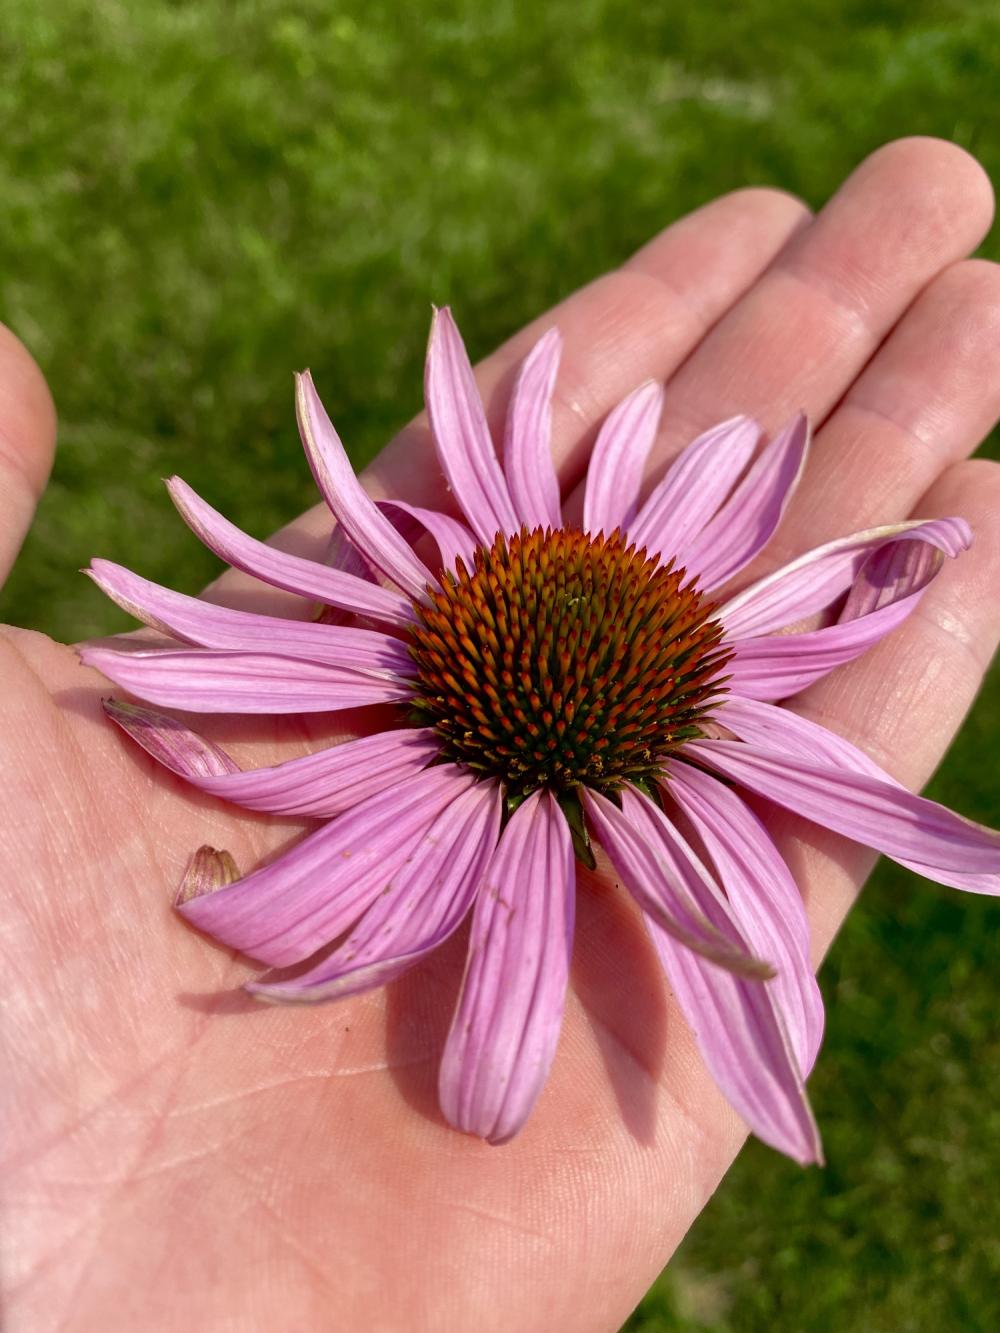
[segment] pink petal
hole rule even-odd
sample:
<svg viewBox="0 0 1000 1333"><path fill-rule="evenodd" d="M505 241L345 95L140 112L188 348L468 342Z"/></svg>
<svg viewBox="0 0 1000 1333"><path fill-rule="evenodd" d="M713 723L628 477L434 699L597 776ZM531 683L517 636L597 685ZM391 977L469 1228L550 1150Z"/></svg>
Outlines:
<svg viewBox="0 0 1000 1333"><path fill-rule="evenodd" d="M309 371L296 376L296 413L304 449L317 484L338 522L367 561L413 599L422 599L429 584L437 581L368 495L358 480L343 445L322 404Z"/></svg>
<svg viewBox="0 0 1000 1333"><path fill-rule="evenodd" d="M148 702L193 712L272 714L333 711L407 699L412 691L407 681L390 679L350 669L270 654L198 650L118 650L84 645L78 652L83 663L98 670L115 683Z"/></svg>
<svg viewBox="0 0 1000 1333"><path fill-rule="evenodd" d="M860 750L842 737L790 710L747 699L731 697L726 699L718 715L720 721L740 739L775 753L792 755L808 764L819 764L847 773L856 773L892 787L909 797L907 789ZM966 891L989 895L997 893L998 878L996 873L976 873L927 865L920 859L893 857L903 865L924 877ZM921 803L943 812L950 819L958 820L961 827L974 829L978 827L927 800Z"/></svg>
<svg viewBox="0 0 1000 1333"><path fill-rule="evenodd" d="M388 984L444 942L459 926L469 910L499 836L502 801L496 782L480 782L457 797L431 827L419 849L403 864L342 944L315 966L287 981L251 982L246 988L264 999L312 1003L338 998Z"/></svg>
<svg viewBox="0 0 1000 1333"><path fill-rule="evenodd" d="M439 461L448 482L474 532L484 545L491 546L498 533L511 534L520 527L495 450L467 353L449 308L434 311L425 375L425 398Z"/></svg>
<svg viewBox="0 0 1000 1333"><path fill-rule="evenodd" d="M705 1063L728 1100L760 1139L802 1163L821 1160L819 1140L795 1054L769 983L738 976L690 951L648 914L644 917L674 994L695 1035ZM628 787L622 792L623 814L648 843L654 858L662 861L696 896L696 905L717 931L729 941L734 950L748 952L748 942L735 911L716 887L702 864L656 804Z"/></svg>
<svg viewBox="0 0 1000 1333"><path fill-rule="evenodd" d="M635 898L642 910L680 943L719 966L759 978L770 974L770 968L712 926L697 905L697 897L704 896L706 875L702 872L696 885L691 882L692 867L687 861L664 857L657 838L649 836L643 807L634 808L633 794L627 787L622 797L622 810L600 793L584 789L582 793L583 806L597 838L607 854L624 886Z"/></svg>
<svg viewBox="0 0 1000 1333"><path fill-rule="evenodd" d="M745 567L765 546L775 532L804 469L810 436L808 419L800 414L764 449L729 499L694 539L677 552L677 562L698 578L699 586L708 591L721 585Z"/></svg>
<svg viewBox="0 0 1000 1333"><path fill-rule="evenodd" d="M520 523L530 530L549 528L556 530L562 526L560 491L551 451L552 397L562 350L562 341L558 329L553 326L540 338L522 364L512 394L507 418L504 454L504 468L514 508Z"/></svg>
<svg viewBox="0 0 1000 1333"><path fill-rule="evenodd" d="M443 1054L439 1082L441 1109L452 1126L501 1144L522 1128L545 1082L557 1044L565 1001L574 924L575 874L571 837L564 816L550 793L539 791L528 798L510 818L482 884L473 915L468 961L462 991Z"/></svg>
<svg viewBox="0 0 1000 1333"><path fill-rule="evenodd" d="M274 655L295 657L352 669L390 680L413 676L417 670L403 641L379 631L285 619L235 610L169 590L109 561L95 559L87 573L112 600L137 619L187 642L218 650L247 651L261 650Z"/></svg>
<svg viewBox="0 0 1000 1333"><path fill-rule="evenodd" d="M405 627L413 623L413 611L404 597L377 584L316 562L291 555L250 537L225 519L179 478L173 477L167 483L171 497L185 521L205 545L227 563L271 585L305 597L316 599L351 612Z"/></svg>
<svg viewBox="0 0 1000 1333"><path fill-rule="evenodd" d="M348 741L272 766L242 771L223 750L168 715L115 700L105 700L104 711L158 762L207 793L253 810L287 816L332 817L423 770L438 757L439 743L431 729L404 729L382 732Z"/></svg>
<svg viewBox="0 0 1000 1333"><path fill-rule="evenodd" d="M611 411L599 431L589 463L585 487L583 527L586 532L595 536L601 532L609 535L618 529L626 532L636 515L641 484L646 461L655 437L663 405L664 391L662 385L649 381L641 385Z"/></svg>
<svg viewBox="0 0 1000 1333"><path fill-rule="evenodd" d="M666 561L694 539L719 508L752 456L761 432L758 424L746 416L737 416L714 427L697 438L681 452L641 508L628 533L631 542Z"/></svg>
<svg viewBox="0 0 1000 1333"><path fill-rule="evenodd" d="M692 1030L705 1064L723 1094L759 1139L803 1165L823 1162L820 1140L788 1036L784 1032L776 1006L764 984L743 979L708 962L676 942L650 917L644 919L672 990Z"/></svg>
<svg viewBox="0 0 1000 1333"><path fill-rule="evenodd" d="M218 891L177 905L179 911L189 922L226 944L274 966L286 966L304 960L356 922L390 883L407 856L419 856L421 843L440 814L473 783L472 777L451 765L440 765L408 778L323 825L269 865Z"/></svg>
<svg viewBox="0 0 1000 1333"><path fill-rule="evenodd" d="M802 897L789 871L764 826L736 794L725 785L683 762L670 760L665 785L698 832L713 863L743 937L757 955L772 960L777 975L766 983L790 1040L800 1071L809 1074L821 1043L824 1021L822 998L810 963L809 928Z"/></svg>
<svg viewBox="0 0 1000 1333"><path fill-rule="evenodd" d="M425 532L437 543L441 568L454 569L457 558L461 558L470 571L473 565L473 557L477 544L472 534L464 524L446 514L408 504L398 500L382 500L377 503L379 509L390 516L391 520L407 541L414 542Z"/></svg>
<svg viewBox="0 0 1000 1333"><path fill-rule="evenodd" d="M745 638L729 643L734 655L726 667L731 692L762 700L779 700L798 692L860 655L908 618L926 588L942 568L945 556L938 546L918 539L890 541L878 546L864 561L836 624L811 631Z"/></svg>
<svg viewBox="0 0 1000 1333"><path fill-rule="evenodd" d="M949 556L956 556L971 543L971 531L965 520L953 518L927 521L912 521L863 531L820 546L754 583L722 605L718 614L732 640L759 636L796 623L826 608L855 584L864 566L874 552L888 543L915 541L931 544Z"/></svg>
<svg viewBox="0 0 1000 1333"><path fill-rule="evenodd" d="M684 744L684 754L728 778L818 824L913 867L918 862L921 874L940 882L988 894L1000 894L1000 834L966 820L939 805L915 795L884 777L867 776L857 765L852 770L825 760L821 753L807 761L792 752L749 742L701 739ZM720 711L719 720L728 726L729 711ZM968 875L983 877L969 882Z"/></svg>

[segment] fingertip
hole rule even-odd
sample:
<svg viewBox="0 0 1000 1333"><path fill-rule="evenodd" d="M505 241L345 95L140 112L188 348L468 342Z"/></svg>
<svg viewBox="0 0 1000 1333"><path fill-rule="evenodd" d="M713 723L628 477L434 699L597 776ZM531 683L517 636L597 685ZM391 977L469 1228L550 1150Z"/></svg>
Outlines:
<svg viewBox="0 0 1000 1333"><path fill-rule="evenodd" d="M56 414L54 402L43 374L22 342L6 326L0 325L0 454L0 464L15 471L27 482L36 500L44 487L51 467L55 444Z"/></svg>
<svg viewBox="0 0 1000 1333"><path fill-rule="evenodd" d="M787 191L765 186L750 186L737 189L712 200L673 223L655 236L628 259L624 266L670 277L682 262L686 271L714 271L722 261L736 270L745 269L756 277L789 240L812 220L812 212L802 200Z"/></svg>
<svg viewBox="0 0 1000 1333"><path fill-rule="evenodd" d="M45 486L53 460L56 430L55 407L44 377L27 349L9 329L0 324L0 578L5 578L31 523L37 502Z"/></svg>
<svg viewBox="0 0 1000 1333"><path fill-rule="evenodd" d="M877 149L864 160L849 179L848 187L866 187L874 176L882 189L896 198L898 207L914 206L944 229L962 231L966 248L971 249L982 240L992 223L995 205L992 183L982 164L966 150L951 141L927 136L909 136L888 143Z"/></svg>
<svg viewBox="0 0 1000 1333"><path fill-rule="evenodd" d="M802 198L790 191L778 187L752 185L739 188L721 196L706 206L707 210L715 208L742 212L753 216L757 221L800 225L809 221L813 212Z"/></svg>

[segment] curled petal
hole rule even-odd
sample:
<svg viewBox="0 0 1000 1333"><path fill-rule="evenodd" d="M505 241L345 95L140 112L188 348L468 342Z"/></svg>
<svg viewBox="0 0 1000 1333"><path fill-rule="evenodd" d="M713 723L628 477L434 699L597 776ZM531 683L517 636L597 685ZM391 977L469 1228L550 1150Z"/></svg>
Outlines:
<svg viewBox="0 0 1000 1333"><path fill-rule="evenodd" d="M901 624L915 608L923 592L941 569L946 555L939 545L918 539L890 540L876 547L862 565L836 624L805 632L764 635L731 641L733 656L726 668L731 692L761 700L778 700L799 692L834 669L855 659Z"/></svg>
<svg viewBox="0 0 1000 1333"><path fill-rule="evenodd" d="M746 566L766 545L776 530L804 469L810 436L808 419L800 414L763 450L730 498L692 541L678 548L676 561L699 579L699 583L706 591L720 586Z"/></svg>
<svg viewBox="0 0 1000 1333"><path fill-rule="evenodd" d="M168 634L196 645L224 651L263 651L271 655L295 657L347 668L391 680L415 674L415 666L402 640L378 631L279 618L237 610L175 592L151 582L114 563L96 558L87 573L108 596L135 618Z"/></svg>
<svg viewBox="0 0 1000 1333"><path fill-rule="evenodd" d="M640 488L647 457L655 437L663 405L664 391L661 385L650 381L641 385L610 412L598 434L588 468L585 487L583 527L586 532L595 536L601 532L608 536L617 529L626 531L636 516Z"/></svg>
<svg viewBox="0 0 1000 1333"><path fill-rule="evenodd" d="M458 928L471 906L484 872L498 841L502 805L498 784L483 781L460 794L431 827L418 849L405 861L343 943L317 965L291 979L248 983L247 989L265 1000L314 1003L341 997L388 984L443 943Z"/></svg>
<svg viewBox="0 0 1000 1333"><path fill-rule="evenodd" d="M113 699L104 699L101 704L105 713L155 759L176 774L196 784L202 780L240 773L239 766L221 747L192 731L182 723L167 715L141 706Z"/></svg>
<svg viewBox="0 0 1000 1333"><path fill-rule="evenodd" d="M777 974L767 983L803 1075L809 1075L820 1045L824 1023L822 998L810 963L808 922L800 892L765 827L730 788L687 764L672 759L664 785L697 830L712 861L745 940L757 954L772 960Z"/></svg>
<svg viewBox="0 0 1000 1333"><path fill-rule="evenodd" d="M195 926L228 945L279 968L301 961L348 929L385 889L410 854L414 855L438 816L471 785L472 779L452 765L441 765L412 776L320 827L272 863L216 892L178 904L178 911Z"/></svg>
<svg viewBox="0 0 1000 1333"><path fill-rule="evenodd" d="M629 540L664 559L676 556L677 552L692 541L716 513L752 456L761 432L758 423L745 416L737 416L714 427L697 438L680 453L642 506L634 522L629 527Z"/></svg>
<svg viewBox="0 0 1000 1333"><path fill-rule="evenodd" d="M203 500L180 478L174 477L167 482L170 495L185 521L205 545L227 563L271 585L311 599L315 599L350 612L405 627L413 623L413 612L406 598L373 582L311 560L291 555L250 537L228 521Z"/></svg>
<svg viewBox="0 0 1000 1333"><path fill-rule="evenodd" d="M264 653L161 649L138 651L85 646L78 651L81 661L145 701L194 712L273 714L333 711L407 699L412 691L407 681L376 676L357 670Z"/></svg>
<svg viewBox="0 0 1000 1333"><path fill-rule="evenodd" d="M208 794L260 812L289 816L330 818L423 770L438 757L439 743L431 729L404 729L375 733L268 767L242 771L225 751L167 714L109 699L103 704L106 713L135 741L164 766Z"/></svg>
<svg viewBox="0 0 1000 1333"><path fill-rule="evenodd" d="M490 547L498 533L509 535L520 527L492 440L468 355L449 309L443 308L434 312L425 373L425 397L433 435L441 468L469 523L482 543Z"/></svg>
<svg viewBox="0 0 1000 1333"><path fill-rule="evenodd" d="M557 1044L564 1007L574 923L575 874L571 836L563 814L549 792L535 792L512 814L484 877L473 915L468 961L457 1010L448 1035L439 1076L440 1103L445 1116L452 1126L501 1144L523 1126L545 1082Z"/></svg>
<svg viewBox="0 0 1000 1333"><path fill-rule="evenodd" d="M664 929L656 918L646 914L645 920L675 996L694 1033L706 1064L723 1093L759 1138L803 1164L821 1160L819 1137L804 1089L800 1067L769 982L742 977L698 955ZM748 953L748 942L737 914L712 881L706 869L660 809L646 797L626 787L622 794L623 813L673 877L682 878L695 900L697 908L734 949Z"/></svg>
<svg viewBox="0 0 1000 1333"><path fill-rule="evenodd" d="M367 561L413 599L421 598L434 578L367 493L357 478L343 445L322 404L309 371L296 376L296 413L305 453L318 486L338 522Z"/></svg>
<svg viewBox="0 0 1000 1333"><path fill-rule="evenodd" d="M698 883L692 882L693 869L688 861L664 855L660 837L650 837L644 806L635 804L631 792L626 789L621 810L601 794L584 789L582 796L583 805L598 840L606 852L622 882L646 914L657 921L661 928L686 947L720 966L745 975L761 978L772 974L769 965L753 957L749 950L719 932L698 907L696 896L707 892L704 873L698 877Z"/></svg>
<svg viewBox="0 0 1000 1333"><path fill-rule="evenodd" d="M559 486L551 451L552 397L562 350L562 340L557 328L553 327L541 337L523 362L513 389L507 419L504 454L504 469L515 511L520 522L530 530L548 527L556 531L562 524Z"/></svg>
<svg viewBox="0 0 1000 1333"><path fill-rule="evenodd" d="M926 521L913 521L866 530L825 544L810 551L751 585L723 604L718 614L731 639L760 636L793 624L825 609L854 585L870 557L886 543L913 541L930 544L949 556L956 556L971 543L971 531L964 519L950 518Z"/></svg>
<svg viewBox="0 0 1000 1333"><path fill-rule="evenodd" d="M964 837L974 837L986 850L987 862L991 862L990 846L1000 846L1000 834L968 821L935 803L912 795L905 787L850 742L793 711L749 699L729 697L720 708L718 718L737 737L758 749L846 775L855 774L871 780L881 789L888 788L896 792L900 815L905 825L907 807L918 815L925 810L934 814L954 831L955 844L943 852L939 847L930 863L922 856L899 855L873 842L869 844L923 877L965 891L995 896L1000 890L1000 863L976 871L961 867L960 846ZM911 836L919 839L919 823L915 823ZM834 827L821 819L815 820L826 827Z"/></svg>

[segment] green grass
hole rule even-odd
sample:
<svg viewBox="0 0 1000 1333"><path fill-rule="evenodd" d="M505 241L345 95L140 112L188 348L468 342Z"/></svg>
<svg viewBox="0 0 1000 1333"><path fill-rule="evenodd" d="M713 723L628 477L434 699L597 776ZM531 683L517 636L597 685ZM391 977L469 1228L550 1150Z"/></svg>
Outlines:
<svg viewBox="0 0 1000 1333"><path fill-rule="evenodd" d="M976 151L1000 180L1000 19L992 0L636 5L585 0L389 3L44 0L36 7L0 0L0 312L34 351L51 380L61 415L59 463L37 525L2 602L3 617L74 638L125 624L76 570L96 552L193 591L214 569L167 503L159 478L177 470L253 532L265 534L312 499L292 422L290 371L311 363L332 413L360 463L418 406L429 302L454 301L475 355L683 212L723 190L750 182L774 182L819 204L853 163L884 139L913 131L945 135ZM633 1330L960 1330L1000 1327L997 1113L996 933L989 907L883 868L838 944L822 980L833 1014L813 1089L831 1164L804 1174L757 1145L750 1147L629 1327ZM994 680L934 792L978 818L997 820L995 755L1000 747L1000 697Z"/></svg>

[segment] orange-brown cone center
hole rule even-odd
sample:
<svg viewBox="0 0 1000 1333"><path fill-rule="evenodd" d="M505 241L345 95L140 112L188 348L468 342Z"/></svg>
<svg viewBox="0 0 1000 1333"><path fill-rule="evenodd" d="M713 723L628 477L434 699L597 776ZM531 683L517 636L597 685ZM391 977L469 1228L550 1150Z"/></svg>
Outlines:
<svg viewBox="0 0 1000 1333"><path fill-rule="evenodd" d="M542 785L566 795L580 784L609 794L626 781L648 784L662 767L662 757L680 742L698 734L700 721L719 694L719 677L727 656L719 646L722 631L708 603L684 574L625 544L619 534L592 538L578 530L536 530L477 549L472 572L459 561L457 577L446 573L427 603L417 605L418 624L411 632L410 650L419 668L413 702L420 723L433 726L441 739L443 757L504 781L508 800L516 801Z"/></svg>

